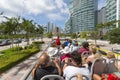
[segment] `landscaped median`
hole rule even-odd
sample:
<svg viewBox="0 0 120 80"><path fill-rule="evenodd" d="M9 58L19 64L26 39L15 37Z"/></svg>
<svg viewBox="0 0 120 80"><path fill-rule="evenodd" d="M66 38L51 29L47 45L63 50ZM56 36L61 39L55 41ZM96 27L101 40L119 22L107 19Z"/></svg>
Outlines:
<svg viewBox="0 0 120 80"><path fill-rule="evenodd" d="M17 47L11 48L0 52L4 55L1 55L0 58L0 73L4 72L5 71L14 66L20 62L26 59L34 54L39 52L40 50L40 46L39 48L40 44L44 43L42 42L35 42L30 45L28 46L23 47L25 48L19 47Z"/></svg>

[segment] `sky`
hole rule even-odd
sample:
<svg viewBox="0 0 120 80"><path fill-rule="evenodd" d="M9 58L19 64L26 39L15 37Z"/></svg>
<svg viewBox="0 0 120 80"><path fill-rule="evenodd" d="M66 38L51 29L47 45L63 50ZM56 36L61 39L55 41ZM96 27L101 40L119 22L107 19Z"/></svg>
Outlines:
<svg viewBox="0 0 120 80"><path fill-rule="evenodd" d="M34 22L45 26L48 23L46 22L51 22L62 28L64 28L65 23L67 20L69 16L69 12L68 5L69 0L0 0L0 12L1 12L5 13L2 15L10 17L15 17L19 16L23 17L27 19L34 20ZM97 9L99 9L103 6L105 5L105 0L98 0L99 8ZM5 20L2 16L1 14L0 16L0 22L4 20Z"/></svg>

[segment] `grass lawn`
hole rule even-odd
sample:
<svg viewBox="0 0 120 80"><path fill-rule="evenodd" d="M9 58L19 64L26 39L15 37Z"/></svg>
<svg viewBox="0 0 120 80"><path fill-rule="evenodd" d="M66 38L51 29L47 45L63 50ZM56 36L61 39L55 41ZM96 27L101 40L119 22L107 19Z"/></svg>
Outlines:
<svg viewBox="0 0 120 80"><path fill-rule="evenodd" d="M1 51L3 55L0 56L0 73L4 72L5 71L14 66L20 62L26 59L32 55L40 51L39 46L37 45L33 45L31 46L30 46L24 49L22 49L18 51L18 48L3 50L5 51Z"/></svg>

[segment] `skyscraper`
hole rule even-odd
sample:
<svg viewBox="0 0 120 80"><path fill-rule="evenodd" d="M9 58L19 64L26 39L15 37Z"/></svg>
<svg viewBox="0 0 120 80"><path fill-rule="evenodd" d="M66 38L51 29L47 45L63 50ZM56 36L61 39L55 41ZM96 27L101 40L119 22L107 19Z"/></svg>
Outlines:
<svg viewBox="0 0 120 80"><path fill-rule="evenodd" d="M92 30L95 28L97 21L97 0L70 0L69 8L70 12L70 16L71 22L70 26L72 30L72 32L78 32Z"/></svg>
<svg viewBox="0 0 120 80"><path fill-rule="evenodd" d="M107 3L106 8L106 12L107 22L113 21L116 20L120 20L120 0L107 0L106 3ZM118 24L116 24L116 27L118 27Z"/></svg>
<svg viewBox="0 0 120 80"><path fill-rule="evenodd" d="M97 24L103 23L103 25L106 21L106 7L102 7L99 11L98 9L98 19L97 22L98 20Z"/></svg>

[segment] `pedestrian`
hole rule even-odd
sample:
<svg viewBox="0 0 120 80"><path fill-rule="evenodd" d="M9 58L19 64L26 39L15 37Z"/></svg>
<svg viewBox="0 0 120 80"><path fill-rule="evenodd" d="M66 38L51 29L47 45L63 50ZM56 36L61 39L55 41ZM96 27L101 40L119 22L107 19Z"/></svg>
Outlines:
<svg viewBox="0 0 120 80"><path fill-rule="evenodd" d="M56 45L59 50L60 47L60 43L61 45L60 41L59 36L57 36L56 41Z"/></svg>

